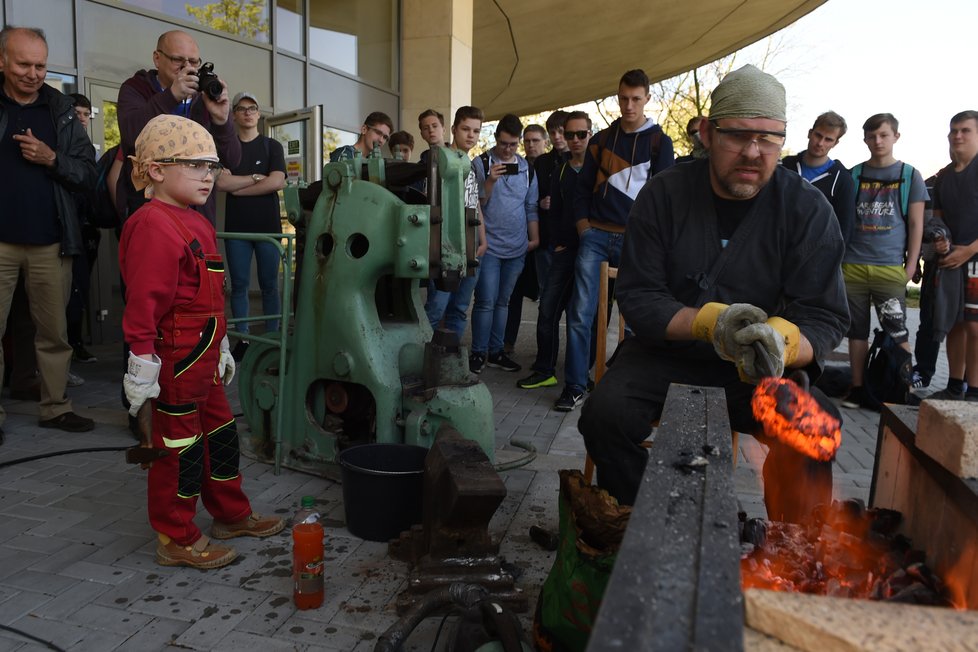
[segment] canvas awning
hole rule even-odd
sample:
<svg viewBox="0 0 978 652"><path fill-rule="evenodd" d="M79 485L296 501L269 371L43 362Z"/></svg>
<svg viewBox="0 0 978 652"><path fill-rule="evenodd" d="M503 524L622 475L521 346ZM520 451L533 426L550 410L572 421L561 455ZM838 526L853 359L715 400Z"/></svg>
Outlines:
<svg viewBox="0 0 978 652"><path fill-rule="evenodd" d="M483 109L490 120L507 113L523 115L615 94L620 76L627 69L643 68L654 83L727 55L782 29L823 4L824 0L613 0L603 3L568 0L475 0L472 102Z"/></svg>

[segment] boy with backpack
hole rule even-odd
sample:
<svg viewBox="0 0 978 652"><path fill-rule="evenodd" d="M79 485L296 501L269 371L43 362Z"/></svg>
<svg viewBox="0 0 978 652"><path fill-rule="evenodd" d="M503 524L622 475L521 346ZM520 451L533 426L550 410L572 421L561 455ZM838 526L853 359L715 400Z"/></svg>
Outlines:
<svg viewBox="0 0 978 652"><path fill-rule="evenodd" d="M871 396L864 386L865 366L869 350L870 306L875 306L880 313L881 324L897 345L910 354L905 318L906 286L915 273L921 249L924 203L929 197L921 174L911 166L893 157L893 148L900 136L897 119L890 113L872 115L863 125L864 138L871 159L852 168L852 175L857 187L855 221L842 264L851 322L848 334L849 356L853 378L851 391L842 403L842 407L878 409L879 401ZM899 302L899 310L894 310L895 302Z"/></svg>

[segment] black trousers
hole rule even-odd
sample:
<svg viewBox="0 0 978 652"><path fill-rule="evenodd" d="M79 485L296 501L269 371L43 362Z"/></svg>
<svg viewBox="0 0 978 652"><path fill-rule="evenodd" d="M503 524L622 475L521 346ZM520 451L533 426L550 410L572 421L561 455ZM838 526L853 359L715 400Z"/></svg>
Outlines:
<svg viewBox="0 0 978 652"><path fill-rule="evenodd" d="M815 505L832 500L832 463L813 460L774 439L765 437L752 414L750 404L754 386L740 382L733 364L719 360L693 360L663 355L649 350L634 338L628 338L622 343L605 375L583 406L579 426L588 452L595 464L598 486L604 488L622 504L633 505L648 458L648 451L639 444L650 435L652 422L661 417L669 383L724 387L731 429L750 434L770 448L764 464L765 502L770 519L798 522L807 516ZM812 388L812 394L826 410L841 420L839 410L819 390Z"/></svg>

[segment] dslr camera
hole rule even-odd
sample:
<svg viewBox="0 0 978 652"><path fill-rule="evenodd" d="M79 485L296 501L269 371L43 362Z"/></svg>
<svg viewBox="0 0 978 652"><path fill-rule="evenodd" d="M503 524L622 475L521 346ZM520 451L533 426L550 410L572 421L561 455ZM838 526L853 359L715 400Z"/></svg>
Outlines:
<svg viewBox="0 0 978 652"><path fill-rule="evenodd" d="M207 62L202 64L197 72L199 90L205 93L210 98L215 101L219 100L223 91L223 87L218 77L214 72L214 66L212 62Z"/></svg>

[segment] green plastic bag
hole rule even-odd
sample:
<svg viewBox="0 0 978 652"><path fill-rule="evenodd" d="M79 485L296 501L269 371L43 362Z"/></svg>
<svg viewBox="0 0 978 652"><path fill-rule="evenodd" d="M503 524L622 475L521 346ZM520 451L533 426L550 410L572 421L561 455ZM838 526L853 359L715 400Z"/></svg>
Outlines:
<svg viewBox="0 0 978 652"><path fill-rule="evenodd" d="M584 652L608 581L610 577L631 511L630 506L620 506L606 491L585 484L581 472L577 470L560 470L559 543L554 564L542 587L536 609L533 628L535 646L545 652Z"/></svg>

